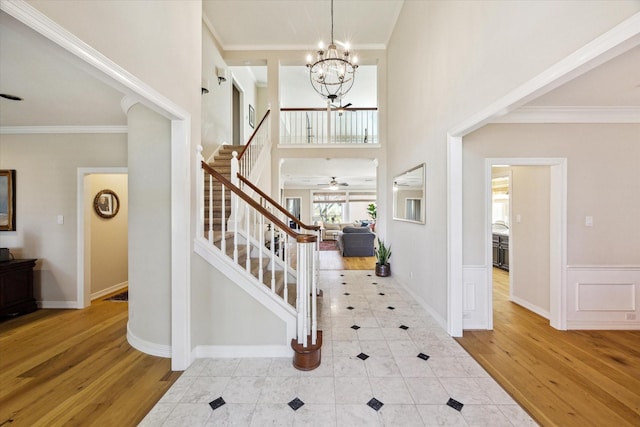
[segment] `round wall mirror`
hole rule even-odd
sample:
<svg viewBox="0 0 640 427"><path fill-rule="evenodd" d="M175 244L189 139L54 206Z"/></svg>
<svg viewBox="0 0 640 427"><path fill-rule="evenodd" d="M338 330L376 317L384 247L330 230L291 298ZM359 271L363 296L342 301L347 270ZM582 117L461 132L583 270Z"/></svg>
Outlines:
<svg viewBox="0 0 640 427"><path fill-rule="evenodd" d="M100 217L105 218L112 218L118 213L120 206L119 198L116 193L109 189L105 189L97 193L94 199L94 210Z"/></svg>

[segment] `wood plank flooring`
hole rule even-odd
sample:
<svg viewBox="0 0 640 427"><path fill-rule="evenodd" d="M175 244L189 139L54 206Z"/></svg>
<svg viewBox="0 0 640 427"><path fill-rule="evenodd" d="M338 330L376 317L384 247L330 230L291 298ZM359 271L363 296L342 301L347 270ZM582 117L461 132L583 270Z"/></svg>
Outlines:
<svg viewBox="0 0 640 427"><path fill-rule="evenodd" d="M640 331L559 331L549 327L549 321L509 301L509 274L494 268L494 331L464 331L464 337L457 340L539 424L547 426L640 426Z"/></svg>
<svg viewBox="0 0 640 427"><path fill-rule="evenodd" d="M319 262L321 270L375 270L376 257L345 257L341 256L340 252L336 250L337 251L319 251Z"/></svg>
<svg viewBox="0 0 640 427"><path fill-rule="evenodd" d="M40 310L17 318L0 320L0 426L60 426L65 425L136 426L181 374L170 370L170 360L147 355L132 348L126 340L126 326L128 314L128 303L101 300L84 310Z"/></svg>

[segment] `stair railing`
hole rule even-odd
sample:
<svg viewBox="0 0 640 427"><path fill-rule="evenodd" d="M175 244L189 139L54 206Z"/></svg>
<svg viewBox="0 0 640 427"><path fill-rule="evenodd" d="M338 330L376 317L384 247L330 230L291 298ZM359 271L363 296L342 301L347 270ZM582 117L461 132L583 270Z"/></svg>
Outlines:
<svg viewBox="0 0 640 427"><path fill-rule="evenodd" d="M213 250L217 251L245 271L248 277L253 277L256 285L283 303L294 305L297 319L297 344L303 347L316 346L318 338L316 297L318 293L317 286L318 269L317 254L318 231L312 226L313 234L304 234L298 233L276 215L208 165L199 153L201 168L198 193L199 197L198 236L206 239ZM232 215L242 212L243 220L233 220L225 217L225 197L229 191L232 196ZM289 280L296 279L295 303L291 304L292 296L289 289ZM236 227L232 230L225 228L226 221L235 223ZM270 275L266 277L262 273L267 264ZM282 287L278 286L277 275L282 275Z"/></svg>
<svg viewBox="0 0 640 427"><path fill-rule="evenodd" d="M265 147L269 146L270 140L270 125L271 121L269 120L270 110L268 110L265 114L242 150L237 156L239 167L237 172L244 176L252 178L258 178L253 176L254 168L259 160L262 153ZM232 169L232 178L234 175Z"/></svg>
<svg viewBox="0 0 640 427"><path fill-rule="evenodd" d="M280 204L274 200L245 177L239 174L237 176L241 184L241 188L248 188L252 191L246 191L244 192L252 194L254 199L262 206L270 212L277 216L283 223L288 224L290 228L293 222L296 226L295 228L301 230L306 230L316 235L315 260L316 264L319 262L319 244L321 240L321 227L317 225L308 225L302 222ZM316 277L318 281L319 269L315 271ZM286 262L284 266L290 267Z"/></svg>

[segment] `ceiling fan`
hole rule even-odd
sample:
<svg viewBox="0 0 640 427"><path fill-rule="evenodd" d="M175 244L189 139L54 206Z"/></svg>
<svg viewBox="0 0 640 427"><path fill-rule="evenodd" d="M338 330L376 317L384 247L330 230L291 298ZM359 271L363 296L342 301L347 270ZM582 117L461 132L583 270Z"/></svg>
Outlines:
<svg viewBox="0 0 640 427"><path fill-rule="evenodd" d="M347 104L343 106L342 103L341 99L339 107L332 103L329 103L331 109L339 111L338 112L339 116L343 116L341 115L343 114L345 109L346 109L352 105L352 103L347 103Z"/></svg>
<svg viewBox="0 0 640 427"><path fill-rule="evenodd" d="M344 187L348 186L349 184L345 182L338 182L336 179L336 177L330 177L332 178L328 185L330 190L338 190L341 186ZM317 185L323 186L327 185L325 184L319 184Z"/></svg>

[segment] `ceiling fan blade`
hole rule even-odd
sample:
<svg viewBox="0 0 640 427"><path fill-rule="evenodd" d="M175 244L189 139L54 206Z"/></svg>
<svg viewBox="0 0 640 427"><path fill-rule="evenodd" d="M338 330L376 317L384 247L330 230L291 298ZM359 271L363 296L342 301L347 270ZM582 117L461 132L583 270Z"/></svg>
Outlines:
<svg viewBox="0 0 640 427"><path fill-rule="evenodd" d="M352 104L353 103L349 103L345 105L341 108L347 108L351 106Z"/></svg>

